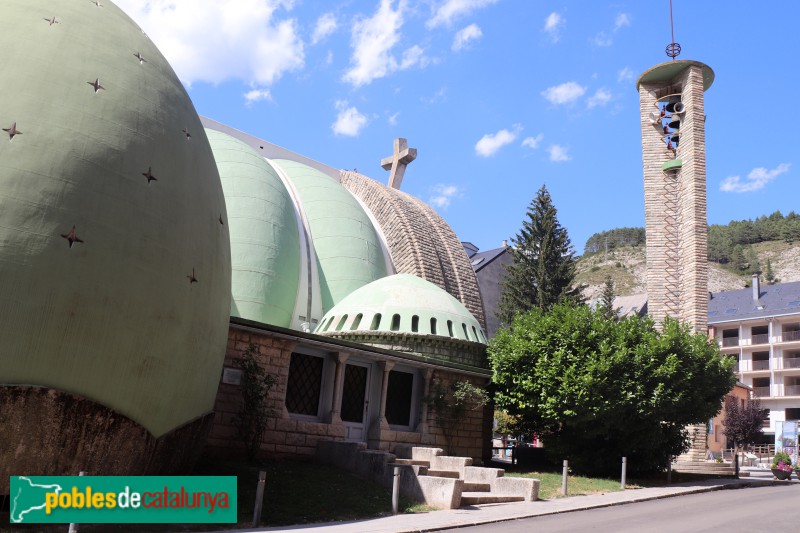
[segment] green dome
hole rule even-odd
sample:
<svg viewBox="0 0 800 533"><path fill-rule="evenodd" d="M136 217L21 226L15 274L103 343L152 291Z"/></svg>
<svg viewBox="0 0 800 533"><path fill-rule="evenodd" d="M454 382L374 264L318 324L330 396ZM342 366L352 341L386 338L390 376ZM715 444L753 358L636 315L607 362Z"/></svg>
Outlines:
<svg viewBox="0 0 800 533"><path fill-rule="evenodd" d="M269 163L244 142L222 132L206 129L222 182L229 219L232 269L231 315L263 323L291 327L299 283L300 263L300 245L297 221L293 202L283 183Z"/></svg>
<svg viewBox="0 0 800 533"><path fill-rule="evenodd" d="M449 337L486 344L486 337L477 320L457 299L435 285L416 276L408 274L398 274L380 279L357 290L345 298L325 315L315 332L320 334L348 331L406 333Z"/></svg>
<svg viewBox="0 0 800 533"><path fill-rule="evenodd" d="M29 384L83 396L135 420L157 437L212 411L226 346L230 304L230 249L224 199L216 167L203 127L187 94L171 67L139 27L109 0L103 0L101 8L89 1L55 2L44 6L28 0L4 0L0 12L0 87L0 158L0 385Z"/></svg>
<svg viewBox="0 0 800 533"><path fill-rule="evenodd" d="M352 292L375 280L387 275L387 269L378 235L369 217L361 205L340 183L316 169L299 162L283 159L276 159L271 162L281 168L297 190L308 221L316 254L323 314Z"/></svg>

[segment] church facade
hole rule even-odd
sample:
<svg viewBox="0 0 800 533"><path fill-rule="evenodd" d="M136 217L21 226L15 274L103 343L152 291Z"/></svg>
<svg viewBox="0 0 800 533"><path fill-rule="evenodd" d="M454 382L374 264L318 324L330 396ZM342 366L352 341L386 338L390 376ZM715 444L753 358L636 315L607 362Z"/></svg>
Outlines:
<svg viewBox="0 0 800 533"><path fill-rule="evenodd" d="M483 308L476 278L461 244L447 223L422 201L360 174L340 171L199 116L172 68L140 28L112 3L65 2L45 18L30 1L7 0L0 18L1 81L6 88L0 106L0 429L0 494L11 474L137 474L187 471L208 436L211 449L224 454L240 448L234 426L240 395L237 360L253 346L264 368L278 380L270 395L271 420L260 451L265 454L309 457L319 439L355 441L389 451L398 443L437 444L479 458L488 439L491 410L486 405L469 411L456 429L442 422L430 398L462 381L482 388L489 382ZM407 147L389 163L396 186L413 154Z"/></svg>

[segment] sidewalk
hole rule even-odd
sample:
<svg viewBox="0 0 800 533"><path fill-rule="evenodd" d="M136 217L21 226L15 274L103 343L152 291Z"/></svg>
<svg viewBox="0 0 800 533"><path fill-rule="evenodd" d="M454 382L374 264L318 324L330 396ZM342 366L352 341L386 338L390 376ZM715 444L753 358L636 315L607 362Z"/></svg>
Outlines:
<svg viewBox="0 0 800 533"><path fill-rule="evenodd" d="M429 531L493 523L511 520L604 507L698 493L777 483L800 483L795 481L774 482L770 470L743 467L742 472L750 472L750 476L737 479L715 479L650 488L636 489L594 495L560 498L542 501L483 505L451 510L434 511L425 513L403 514L367 520L269 528L229 530L238 533L268 531L290 531L298 533L407 533Z"/></svg>

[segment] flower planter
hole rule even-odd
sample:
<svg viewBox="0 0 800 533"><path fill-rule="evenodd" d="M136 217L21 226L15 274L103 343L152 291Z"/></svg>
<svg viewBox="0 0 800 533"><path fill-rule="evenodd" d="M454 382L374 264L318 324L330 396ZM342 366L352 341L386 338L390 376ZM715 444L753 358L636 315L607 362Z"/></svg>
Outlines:
<svg viewBox="0 0 800 533"><path fill-rule="evenodd" d="M776 479L781 480L789 480L791 477L792 472L788 471L780 470L776 468L772 468L771 471Z"/></svg>

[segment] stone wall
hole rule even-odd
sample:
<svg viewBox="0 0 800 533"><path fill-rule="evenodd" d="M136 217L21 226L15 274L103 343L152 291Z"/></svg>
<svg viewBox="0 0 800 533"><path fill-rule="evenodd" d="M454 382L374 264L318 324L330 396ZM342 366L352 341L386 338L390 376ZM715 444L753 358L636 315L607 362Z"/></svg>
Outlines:
<svg viewBox="0 0 800 533"><path fill-rule="evenodd" d="M268 406L274 416L270 418L261 446L261 455L274 458L312 458L316 452L317 443L324 440L345 441L345 429L341 422L328 423L325 412L321 421L308 421L291 417L284 406L291 354L297 347L297 342L276 337L267 332L262 333L235 328L230 328L224 368L238 368L238 362L252 343L257 347L261 363L268 372L277 378L277 383L269 393ZM376 422L370 430L370 448L393 452L397 444L434 445L446 449L448 453L455 453L472 457L476 462L490 456L492 410L490 405L479 409L467 411L463 419L452 430L440 423L436 413L431 409L422 408L423 417L415 431L397 431L387 427L382 427ZM236 425L236 417L241 404L241 393L238 385L221 383L214 410L216 414L208 439L206 454L213 456L243 455L245 450ZM437 382L447 389L456 381L466 380L482 388L486 387L489 378L472 377L439 369L432 372L431 387Z"/></svg>

